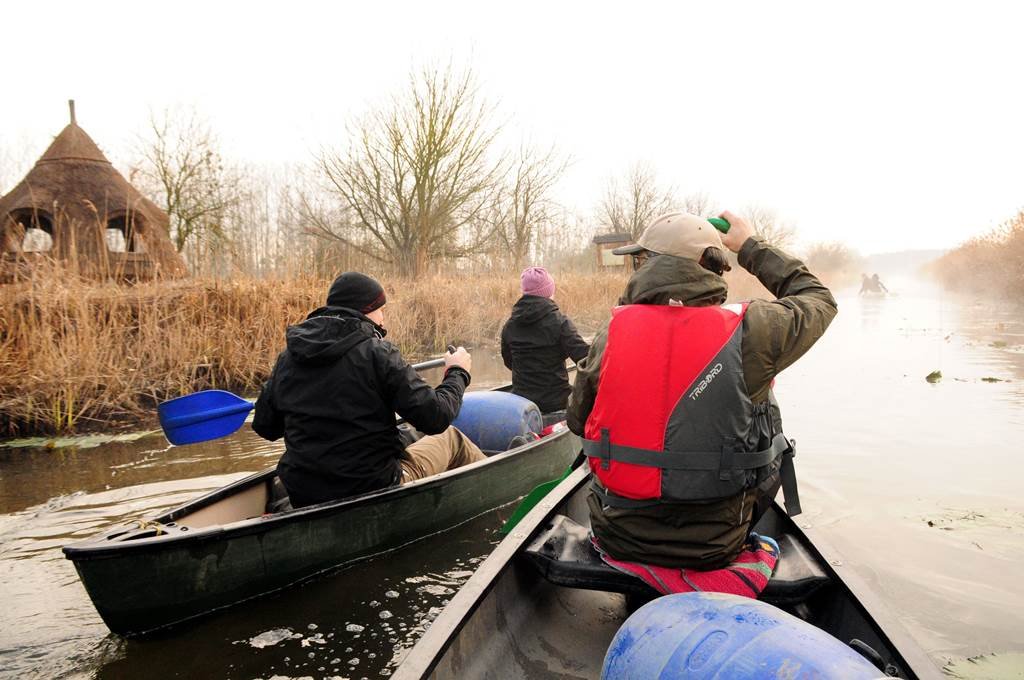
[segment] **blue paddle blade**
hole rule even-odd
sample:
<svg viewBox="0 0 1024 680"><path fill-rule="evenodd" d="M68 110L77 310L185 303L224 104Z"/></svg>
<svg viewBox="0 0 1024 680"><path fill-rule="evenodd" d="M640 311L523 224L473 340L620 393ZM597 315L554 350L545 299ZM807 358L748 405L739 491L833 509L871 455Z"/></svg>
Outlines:
<svg viewBox="0 0 1024 680"><path fill-rule="evenodd" d="M229 392L221 390L207 390L163 402L158 407L159 420L166 437L173 445L182 445L211 440L228 435L237 430L244 423L249 411L254 407L253 403Z"/></svg>

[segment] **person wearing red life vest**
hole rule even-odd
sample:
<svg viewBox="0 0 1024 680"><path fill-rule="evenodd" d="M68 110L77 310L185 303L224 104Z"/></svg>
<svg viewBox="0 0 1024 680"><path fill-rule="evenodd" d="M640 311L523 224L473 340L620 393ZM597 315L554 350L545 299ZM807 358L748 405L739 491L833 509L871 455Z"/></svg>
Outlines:
<svg viewBox="0 0 1024 680"><path fill-rule="evenodd" d="M569 428L584 439L584 451L594 474L589 502L593 533L604 550L617 559L670 567L716 569L730 563L742 548L747 535L782 486L789 514L799 513L792 444L783 434L780 411L771 389L775 376L802 356L824 333L838 309L829 290L798 259L756 237L748 221L728 211L722 214L731 227L722 237L706 219L683 212L672 212L654 219L635 244L614 250L633 257L636 267L606 329L596 335L587 358L581 361L566 415ZM730 268L723 248L738 254L738 263L755 276L778 299L726 304L727 286L722 274Z"/></svg>

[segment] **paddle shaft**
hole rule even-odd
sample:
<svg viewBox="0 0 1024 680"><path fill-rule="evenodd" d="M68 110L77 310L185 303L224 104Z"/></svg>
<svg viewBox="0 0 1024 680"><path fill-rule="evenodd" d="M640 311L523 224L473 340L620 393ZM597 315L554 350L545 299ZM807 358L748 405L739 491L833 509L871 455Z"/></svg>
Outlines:
<svg viewBox="0 0 1024 680"><path fill-rule="evenodd" d="M418 372L444 366L446 361L444 357L414 364L411 367Z"/></svg>

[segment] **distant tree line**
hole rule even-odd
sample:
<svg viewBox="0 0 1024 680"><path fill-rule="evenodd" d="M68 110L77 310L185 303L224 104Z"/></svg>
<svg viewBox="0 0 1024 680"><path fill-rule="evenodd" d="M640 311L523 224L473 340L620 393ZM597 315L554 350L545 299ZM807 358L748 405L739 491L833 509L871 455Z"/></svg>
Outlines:
<svg viewBox="0 0 1024 680"><path fill-rule="evenodd" d="M677 208L708 217L720 209L705 192L682 193L661 181L650 163L639 162L608 180L590 215L578 215L553 198L571 160L554 147L539 147L523 142L509 147L495 107L482 96L473 74L449 68L413 70L406 84L384 103L349 119L340 143L325 146L306 164L272 168L228 162L214 129L195 110L178 108L152 112L148 128L136 147L128 178L170 215L170 237L195 274L264 276L355 267L416 276L441 263L458 262L460 267L518 268L531 263L594 267L590 239L597 233L622 232L636 239L655 216ZM760 205L743 210L758 232L780 247L794 246L797 228ZM818 244L810 249L818 259L831 262L855 256L837 244ZM0 161L12 158L11 146L0 143ZM0 175L0 191L14 182L7 174Z"/></svg>

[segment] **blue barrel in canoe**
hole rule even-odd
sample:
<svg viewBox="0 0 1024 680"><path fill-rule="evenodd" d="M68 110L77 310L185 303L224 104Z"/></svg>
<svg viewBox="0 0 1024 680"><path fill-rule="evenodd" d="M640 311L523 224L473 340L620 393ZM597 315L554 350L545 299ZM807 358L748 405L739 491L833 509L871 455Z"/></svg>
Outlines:
<svg viewBox="0 0 1024 680"><path fill-rule="evenodd" d="M765 678L826 678L840 680L856 680L881 677L883 673L849 646L821 630L767 603L735 595L695 592L660 597L637 610L621 626L608 649L602 671L602 680L655 679L661 680L719 678L742 679Z"/></svg>
<svg viewBox="0 0 1024 680"><path fill-rule="evenodd" d="M465 434L484 451L506 451L514 437L540 432L542 428L542 418L539 409L532 401L512 393L495 391L479 391L465 394L460 412L452 424Z"/></svg>

